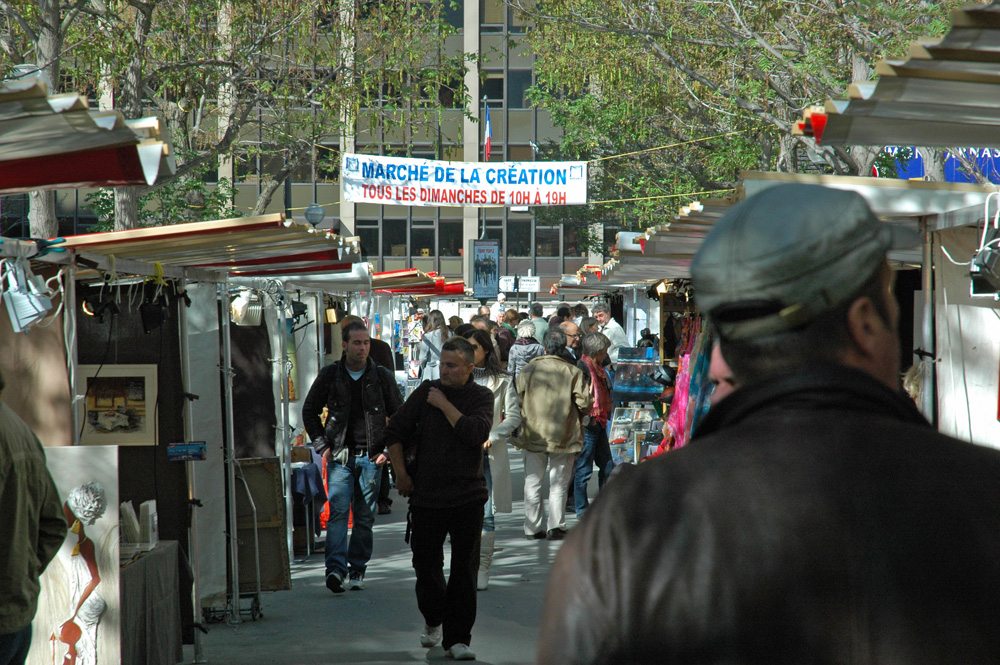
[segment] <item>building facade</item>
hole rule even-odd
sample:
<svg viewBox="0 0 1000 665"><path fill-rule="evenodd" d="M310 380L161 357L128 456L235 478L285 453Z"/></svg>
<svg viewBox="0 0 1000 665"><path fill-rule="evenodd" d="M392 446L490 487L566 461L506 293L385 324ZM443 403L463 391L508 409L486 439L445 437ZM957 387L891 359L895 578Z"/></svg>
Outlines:
<svg viewBox="0 0 1000 665"><path fill-rule="evenodd" d="M526 93L534 81L534 57L525 41L526 19L501 0L467 0L445 10L445 18L457 31L443 41L442 50L449 54L471 54L464 79L471 108L445 108L438 126L418 131L402 128L387 130L363 109L357 118L355 134L319 147L316 166L294 174L284 196L276 194L268 211L290 211L294 217L304 219L304 208L314 200L324 207L326 217L320 226L333 227L346 234L359 236L364 254L377 271L412 268L468 279L465 255L471 239L483 237L500 241L502 275L541 275L542 297L547 297L548 287L564 273L573 273L583 264L601 261L601 256L587 256L572 227L536 225L532 209L389 206L340 202L338 157L344 152L406 155L423 158L473 162L483 160L483 105L490 106L492 133L491 161L534 161L539 146L559 136L548 111L531 108ZM258 173L236 171L237 209L252 206L260 187Z"/></svg>

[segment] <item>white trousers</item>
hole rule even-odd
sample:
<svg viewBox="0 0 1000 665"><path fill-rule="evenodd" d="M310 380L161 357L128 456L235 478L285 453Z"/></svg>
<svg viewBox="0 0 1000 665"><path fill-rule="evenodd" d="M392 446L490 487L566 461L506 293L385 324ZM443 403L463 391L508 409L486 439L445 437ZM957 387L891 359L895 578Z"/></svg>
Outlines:
<svg viewBox="0 0 1000 665"><path fill-rule="evenodd" d="M565 517L567 488L574 466L576 453L557 454L539 453L524 451L524 468L525 472L524 491L525 518L524 529L525 535L532 535L554 529L566 529ZM548 469L549 491L547 517L547 523L543 522L541 488L546 468Z"/></svg>

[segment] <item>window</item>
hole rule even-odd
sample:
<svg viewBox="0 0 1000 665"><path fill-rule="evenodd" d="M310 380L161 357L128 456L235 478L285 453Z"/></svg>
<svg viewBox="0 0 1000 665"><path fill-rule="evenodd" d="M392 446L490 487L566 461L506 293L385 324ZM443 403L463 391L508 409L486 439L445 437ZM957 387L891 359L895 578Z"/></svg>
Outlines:
<svg viewBox="0 0 1000 665"><path fill-rule="evenodd" d="M531 257L531 220L518 221L510 220L507 224L508 256L513 257Z"/></svg>
<svg viewBox="0 0 1000 665"><path fill-rule="evenodd" d="M411 229L411 248L413 257L429 257L434 256L434 231L433 227L415 227Z"/></svg>
<svg viewBox="0 0 1000 665"><path fill-rule="evenodd" d="M531 146L519 146L513 145L509 147L509 159L512 161L534 161L535 154Z"/></svg>
<svg viewBox="0 0 1000 665"><path fill-rule="evenodd" d="M463 161L463 145L443 145L441 151L441 159L447 161Z"/></svg>
<svg viewBox="0 0 1000 665"><path fill-rule="evenodd" d="M509 32L516 34L522 34L526 31L527 21L527 16L522 12L510 6L508 10L508 16ZM522 3L526 8L533 9L534 2L529 0Z"/></svg>
<svg viewBox="0 0 1000 665"><path fill-rule="evenodd" d="M503 104L503 76L502 72L486 72L486 76L482 84L482 93L487 99L487 104L492 108L502 108Z"/></svg>
<svg viewBox="0 0 1000 665"><path fill-rule="evenodd" d="M532 82L532 70L522 70L512 69L508 71L508 87L507 102L509 108L529 108L530 105L527 100L526 93Z"/></svg>
<svg viewBox="0 0 1000 665"><path fill-rule="evenodd" d="M442 17L446 23L459 30L462 30L464 26L464 17L463 2L460 0L443 0Z"/></svg>
<svg viewBox="0 0 1000 665"><path fill-rule="evenodd" d="M366 259L378 256L378 245L379 230L375 222L361 222L359 221L356 228L356 232L360 240L362 257Z"/></svg>
<svg viewBox="0 0 1000 665"><path fill-rule="evenodd" d="M602 253L606 261L611 259L611 247L616 244L616 237L618 232L623 229L618 225L604 224L603 229L603 237L604 245Z"/></svg>
<svg viewBox="0 0 1000 665"><path fill-rule="evenodd" d="M537 257L556 257L560 256L559 245L559 227L537 227L535 243Z"/></svg>
<svg viewBox="0 0 1000 665"><path fill-rule="evenodd" d="M407 223L405 219L384 219L382 225L382 255L386 257L393 256L407 256L406 231Z"/></svg>
<svg viewBox="0 0 1000 665"><path fill-rule="evenodd" d="M585 254L583 245L580 241L580 228L573 226L564 226L564 249L563 254L566 256L582 256Z"/></svg>
<svg viewBox="0 0 1000 665"><path fill-rule="evenodd" d="M316 177L318 182L337 182L339 179L339 171L341 162L339 148L337 145L330 145L322 144L317 147Z"/></svg>
<svg viewBox="0 0 1000 665"><path fill-rule="evenodd" d="M454 78L440 85L438 95L441 106L445 108L462 108L463 103L464 83L460 78Z"/></svg>
<svg viewBox="0 0 1000 665"><path fill-rule="evenodd" d="M503 32L504 28L506 3L502 0L480 0L480 10L481 32Z"/></svg>
<svg viewBox="0 0 1000 665"><path fill-rule="evenodd" d="M440 220L439 225L439 255L445 257L452 257L462 255L463 225L463 220L451 221Z"/></svg>
<svg viewBox="0 0 1000 665"><path fill-rule="evenodd" d="M487 226L485 229L485 239L494 240L498 241L500 254L501 256L503 252L503 231L502 226Z"/></svg>

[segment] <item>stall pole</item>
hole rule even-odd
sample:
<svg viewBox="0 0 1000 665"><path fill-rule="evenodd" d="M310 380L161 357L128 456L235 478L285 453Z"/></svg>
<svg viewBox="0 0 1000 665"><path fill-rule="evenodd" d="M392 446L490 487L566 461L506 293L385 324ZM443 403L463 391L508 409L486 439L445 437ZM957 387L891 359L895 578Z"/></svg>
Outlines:
<svg viewBox="0 0 1000 665"><path fill-rule="evenodd" d="M924 297L922 328L925 348L931 355L927 365L923 388L921 392L922 409L924 416L937 428L936 397L936 364L935 313L933 287L933 244L931 231L928 218L924 216L919 223L923 241L922 280L922 286ZM919 362L926 362L923 358Z"/></svg>
<svg viewBox="0 0 1000 665"><path fill-rule="evenodd" d="M318 292L316 295L316 329L317 369L317 373L324 368L325 350L324 338L326 322L326 314L323 294Z"/></svg>
<svg viewBox="0 0 1000 665"><path fill-rule="evenodd" d="M77 296L76 283L77 269L75 253L68 266L67 275L64 287L64 305L63 309L64 325L64 337L67 355L66 360L67 364L70 395L72 432L71 445L80 445L80 435L82 410L77 402L84 397L77 394L76 377L78 369L77 334Z"/></svg>
<svg viewBox="0 0 1000 665"><path fill-rule="evenodd" d="M187 461L185 467L188 489L188 508L190 517L188 525L188 559L192 569L192 603L195 625L193 630L194 648L193 663L207 663L204 655L200 627L201 596L200 591L200 560L197 540L198 494L195 475L194 462ZM178 300L179 347L181 360L182 386L185 393L191 393L190 368L189 333L187 309L182 298ZM185 394L184 407L184 425L185 441L189 442L194 440L194 432L192 398ZM186 278L179 281L182 292L186 292L188 283Z"/></svg>
<svg viewBox="0 0 1000 665"><path fill-rule="evenodd" d="M228 622L234 625L241 623L240 610L239 554L236 506L234 420L233 391L233 377L230 330L230 299L228 289L228 280L216 286L220 306L220 327L222 335L222 356L220 370L222 374L224 394L225 438L225 462L227 482L227 523L230 565L230 596L227 610L229 615Z"/></svg>
<svg viewBox="0 0 1000 665"><path fill-rule="evenodd" d="M288 323L286 315L287 296L282 291L277 303L279 349L278 365L280 369L282 405L280 431L278 442L278 455L283 471L283 480L286 517L286 544L288 551L289 561L294 560L292 524L292 471L290 461L290 438L289 434L290 424L290 375L291 365L287 358L287 337Z"/></svg>

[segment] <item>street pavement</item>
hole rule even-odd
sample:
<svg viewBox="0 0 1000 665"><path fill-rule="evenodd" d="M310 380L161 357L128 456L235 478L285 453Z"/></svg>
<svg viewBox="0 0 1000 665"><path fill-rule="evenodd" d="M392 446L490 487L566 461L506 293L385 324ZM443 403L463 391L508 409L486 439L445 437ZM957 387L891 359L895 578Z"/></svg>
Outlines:
<svg viewBox="0 0 1000 665"><path fill-rule="evenodd" d="M325 587L323 553L297 557L291 566L292 590L261 594L262 617L254 621L246 619L240 624L217 623L208 625L208 634L202 636L203 662L222 665L306 665L336 663L371 665L425 662L451 662L440 646L428 650L420 646L419 637L424 625L416 604L410 550L404 541L406 502L393 491L392 513L376 519L374 554L367 572L364 590L333 594ZM471 640L479 662L494 665L520 665L533 663L545 586L550 569L561 542L529 541L523 537L523 470L521 453L511 451L514 502L513 513L497 515L497 547L488 590L479 592L477 617ZM194 662L192 645L185 645L185 663ZM571 528L576 518L569 512L567 523ZM446 568L450 555L446 545ZM595 496L596 482L589 495Z"/></svg>

